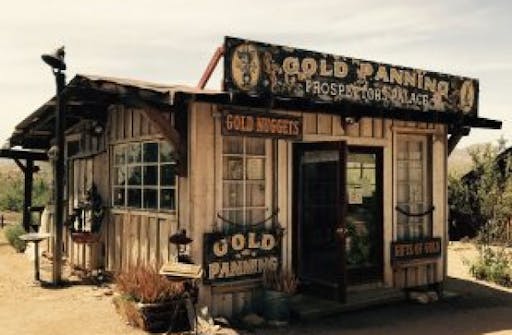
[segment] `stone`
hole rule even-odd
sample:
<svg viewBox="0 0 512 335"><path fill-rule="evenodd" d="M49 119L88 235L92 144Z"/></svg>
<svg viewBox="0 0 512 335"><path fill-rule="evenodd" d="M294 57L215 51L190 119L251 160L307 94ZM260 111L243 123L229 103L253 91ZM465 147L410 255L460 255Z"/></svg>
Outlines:
<svg viewBox="0 0 512 335"><path fill-rule="evenodd" d="M428 304L430 301L430 299L427 293L423 292L422 292L413 291L409 292L409 299L418 303L423 304Z"/></svg>

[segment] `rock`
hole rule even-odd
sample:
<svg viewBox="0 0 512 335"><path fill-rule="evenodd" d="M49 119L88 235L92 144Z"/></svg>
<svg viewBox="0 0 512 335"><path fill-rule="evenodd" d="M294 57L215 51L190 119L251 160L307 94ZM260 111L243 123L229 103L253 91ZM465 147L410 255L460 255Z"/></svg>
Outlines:
<svg viewBox="0 0 512 335"><path fill-rule="evenodd" d="M108 289L106 290L102 293L106 296L111 296L113 295L113 291L112 289Z"/></svg>
<svg viewBox="0 0 512 335"><path fill-rule="evenodd" d="M279 328L286 327L288 326L288 322L286 321L270 320L269 322L268 320L268 325L272 327Z"/></svg>
<svg viewBox="0 0 512 335"><path fill-rule="evenodd" d="M230 327L230 323L229 320L224 317L217 317L213 319L214 323L214 324L219 325L222 327Z"/></svg>
<svg viewBox="0 0 512 335"><path fill-rule="evenodd" d="M430 299L427 293L423 292L411 291L409 294L409 299L421 304L426 304L430 302Z"/></svg>
<svg viewBox="0 0 512 335"><path fill-rule="evenodd" d="M246 325L250 327L260 327L264 325L265 323L265 319L254 313L249 313L251 314L248 314L242 318L242 322Z"/></svg>
<svg viewBox="0 0 512 335"><path fill-rule="evenodd" d="M439 296L438 296L437 292L433 291L429 291L428 293L427 291L428 298L429 296L429 301L432 302L437 302L439 300Z"/></svg>

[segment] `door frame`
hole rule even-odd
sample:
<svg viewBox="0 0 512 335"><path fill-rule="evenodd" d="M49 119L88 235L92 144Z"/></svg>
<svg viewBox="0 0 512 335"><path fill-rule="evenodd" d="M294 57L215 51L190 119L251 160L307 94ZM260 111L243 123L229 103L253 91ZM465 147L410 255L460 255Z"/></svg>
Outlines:
<svg viewBox="0 0 512 335"><path fill-rule="evenodd" d="M302 238L301 233L302 208L301 193L302 186L300 158L301 154L305 151L312 150L339 150L337 197L337 203L340 204L337 208L337 226L336 235L339 257L337 264L338 271L336 279L337 288L327 293L336 300L344 303L346 299L347 280L346 271L345 240L346 228L345 222L346 210L346 163L348 147L346 141L324 141L320 142L293 143L293 170L292 199L293 203L292 208L292 267L297 275L299 273Z"/></svg>
<svg viewBox="0 0 512 335"><path fill-rule="evenodd" d="M375 243L378 243L377 250L379 250L379 263L378 270L380 279L372 277L369 282L384 282L384 204L383 194L384 182L383 156L384 148L381 146L371 146L349 145L347 147L347 152L349 153L376 154L376 195L378 198L378 202L377 206L379 210L377 214L378 228L379 226L378 233L381 239ZM347 276L348 282L346 283L350 286L351 273L350 275L347 268ZM348 156L346 161L348 163ZM361 275L356 273L355 275ZM365 284L365 282L360 284Z"/></svg>

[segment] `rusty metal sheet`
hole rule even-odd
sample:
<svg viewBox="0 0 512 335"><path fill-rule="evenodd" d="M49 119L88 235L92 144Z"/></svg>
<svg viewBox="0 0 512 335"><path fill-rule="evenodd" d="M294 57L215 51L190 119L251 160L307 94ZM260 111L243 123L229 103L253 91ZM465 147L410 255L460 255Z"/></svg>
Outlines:
<svg viewBox="0 0 512 335"><path fill-rule="evenodd" d="M334 55L234 38L226 37L225 42L224 87L226 91L239 92L265 97L273 97L299 98L320 102L334 103L344 101L387 109L399 108L420 111L432 111L458 113L477 116L478 96L479 85L478 80L423 70Z"/></svg>

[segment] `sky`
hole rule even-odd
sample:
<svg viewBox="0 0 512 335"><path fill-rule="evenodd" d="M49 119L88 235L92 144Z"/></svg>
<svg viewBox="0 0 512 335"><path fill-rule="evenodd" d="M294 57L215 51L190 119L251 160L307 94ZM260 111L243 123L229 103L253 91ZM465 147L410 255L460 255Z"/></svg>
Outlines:
<svg viewBox="0 0 512 335"><path fill-rule="evenodd" d="M487 130L475 129L459 143L459 147L495 140L502 135L512 144L512 118L509 100L512 96L512 2L508 1L414 0L405 1L281 0L236 1L152 0L145 1L119 0L58 1L54 0L12 1L0 0L0 96L2 103L0 126L0 143L11 135L15 125L49 99L55 92L54 77L39 56L65 44L68 80L77 73L105 75L145 80L159 83L196 85L216 48L222 44L225 35L233 36L334 54L476 78L480 81L479 116L503 120L503 130ZM220 65L207 87L219 88L222 77Z"/></svg>

